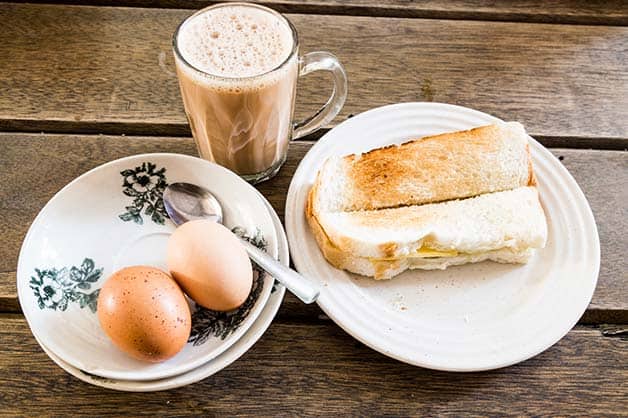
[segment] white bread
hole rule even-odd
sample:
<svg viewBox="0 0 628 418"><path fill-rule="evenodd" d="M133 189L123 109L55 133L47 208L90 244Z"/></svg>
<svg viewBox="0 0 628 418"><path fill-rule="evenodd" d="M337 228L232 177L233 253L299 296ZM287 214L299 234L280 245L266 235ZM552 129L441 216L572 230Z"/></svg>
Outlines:
<svg viewBox="0 0 628 418"><path fill-rule="evenodd" d="M373 150L363 154L329 158L319 172L311 192L315 212L328 212L370 210L437 202L468 197L535 184L529 151L528 137L522 125L514 122L496 124L463 131L421 138L399 145L393 145Z"/></svg>
<svg viewBox="0 0 628 418"><path fill-rule="evenodd" d="M532 248L544 247L547 237L547 226L536 188L532 187L521 187L513 190L484 194L476 197L439 203L369 211L312 213L313 203L308 201L307 217L318 244L327 260L336 267L380 279L388 279L409 268L439 269L454 265L487 260L510 263L525 263L532 254ZM418 251L436 251L449 253L423 259Z"/></svg>
<svg viewBox="0 0 628 418"><path fill-rule="evenodd" d="M339 212L326 212L316 216L308 216L308 220L321 250L329 262L336 267L380 279L387 279L409 268L439 269L454 265L487 260L509 263L525 263L532 254L532 248L544 247L547 237L547 226L536 188L532 187L522 187L514 190L486 194L472 198L432 204L371 211ZM431 258L417 258L417 250L451 253Z"/></svg>

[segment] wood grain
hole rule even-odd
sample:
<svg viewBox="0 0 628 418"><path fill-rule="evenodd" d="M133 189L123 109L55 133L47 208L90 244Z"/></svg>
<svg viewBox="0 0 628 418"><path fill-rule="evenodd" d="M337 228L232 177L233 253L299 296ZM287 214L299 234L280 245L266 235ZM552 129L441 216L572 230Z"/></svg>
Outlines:
<svg viewBox="0 0 628 418"><path fill-rule="evenodd" d="M0 153L5 161L0 167L0 233L4 239L0 250L0 311L19 311L16 295L15 275L18 253L24 236L36 214L55 193L75 177L102 163L125 156L149 152L173 152L195 155L196 151L190 138L20 134L14 133L0 133ZM589 201L597 221L602 247L602 264L596 293L583 321L628 323L628 263L625 252L628 247L628 209L625 204L628 199L626 185L628 181L628 152L553 149L577 180ZM268 199L282 219L288 187L297 165L311 146L312 142L297 142L292 144L287 161L276 178L260 185L259 189ZM317 308L304 306L292 298L288 298L285 312L287 316L315 318L322 313Z"/></svg>
<svg viewBox="0 0 628 418"><path fill-rule="evenodd" d="M541 137L588 138L590 146L595 147L597 137L616 143L614 148L627 146L628 71L624 60L628 51L628 27L562 25L313 15L289 15L299 31L303 51L328 50L337 54L346 67L349 78L349 98L337 122L375 106L406 101L439 101L472 107L505 119L522 121L531 133ZM127 133L157 135L187 135L188 130L173 69L170 45L173 29L191 11L135 8L1 4L0 21L5 22L0 39L0 74L0 129L24 131L61 131ZM305 77L300 84L297 112L299 118L309 114L327 98L329 81L321 74Z"/></svg>
<svg viewBox="0 0 628 418"><path fill-rule="evenodd" d="M483 20L558 23L613 25L628 25L628 9L624 1L620 0L605 1L563 0L549 2L538 0L488 2L480 0L391 0L387 1L371 0L265 0L258 3L271 7L283 13L333 14L361 16L378 16L412 18ZM197 9L217 2L205 0L61 0L54 3L169 8L186 8ZM51 3L50 0L29 0L23 2L36 3Z"/></svg>
<svg viewBox="0 0 628 418"><path fill-rule="evenodd" d="M595 295L595 300L610 300L616 297L628 301L628 263L625 254L628 249L628 187L628 152L607 152L583 151L577 152L564 149L552 149L551 151L561 159L564 165L574 177L588 200L595 218L601 245L601 262L599 280ZM604 322L609 320L605 313L596 310L593 302L591 310L584 319L587 323ZM628 311L615 318L623 323L628 323ZM606 277L611 278L612 286L600 284ZM599 161L599 165L593 162L594 158Z"/></svg>
<svg viewBox="0 0 628 418"><path fill-rule="evenodd" d="M492 372L460 374L438 372L410 366L388 358L358 343L332 323L306 325L274 323L253 348L228 368L198 383L173 390L155 393L123 393L91 386L76 379L54 364L37 345L22 317L0 316L0 345L3 349L0 359L0 401L4 405L0 414L8 416L26 414L30 416L41 414L94 416L119 415L302 416L350 415L355 416L434 416L487 415L550 416L583 415L590 416L624 414L627 400L628 370L625 366L628 355L628 343L623 339L605 337L596 329L577 328L546 352L521 364Z"/></svg>

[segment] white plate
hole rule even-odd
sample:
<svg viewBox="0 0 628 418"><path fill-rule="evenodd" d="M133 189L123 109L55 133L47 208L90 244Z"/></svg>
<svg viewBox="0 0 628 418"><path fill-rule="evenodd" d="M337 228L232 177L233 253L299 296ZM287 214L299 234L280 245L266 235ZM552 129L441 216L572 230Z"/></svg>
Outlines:
<svg viewBox="0 0 628 418"><path fill-rule="evenodd" d="M145 380L160 379L184 373L208 362L237 341L253 323L262 310L271 292L273 280L268 278L255 281L260 285L246 304L233 314L215 317L208 310L195 310L192 323L193 328L191 341L176 356L162 363L152 364L133 359L115 347L101 329L94 308L97 292L109 275L123 266L142 264L165 269L165 250L169 235L175 227L165 214L161 197L166 182L186 181L208 187L223 204L225 225L231 228L238 227L265 239L269 253L276 257L278 243L273 221L257 191L233 173L219 166L194 157L176 154L145 154L125 158L108 163L89 171L66 186L49 201L34 221L24 241L18 262L17 285L21 307L34 335L62 360L91 374L112 379ZM148 207L156 208L153 215L145 213Z"/></svg>
<svg viewBox="0 0 628 418"><path fill-rule="evenodd" d="M327 315L354 337L383 354L414 365L448 371L475 371L499 368L528 359L553 345L575 325L591 300L598 276L600 257L599 240L595 223L587 201L573 178L558 160L534 139L530 138L531 150L541 201L547 216L549 232L547 245L527 265L507 265L488 262L451 268L443 271L408 271L390 281L377 281L335 269L325 261L307 224L304 213L307 194L323 161L329 156L350 154L427 135L466 129L496 122L497 118L463 107L433 103L406 103L377 108L354 117L334 128L315 144L301 162L290 185L286 206L286 227L293 261L300 272L321 282L322 290L318 303Z"/></svg>
<svg viewBox="0 0 628 418"><path fill-rule="evenodd" d="M214 374L231 364L241 356L261 337L273 320L282 302L285 292L285 288L276 282L276 290L271 293L268 301L254 324L246 331L242 337L222 354L205 364L184 374L165 379L150 381L137 381L106 379L88 374L66 363L49 350L45 345L38 341L43 349L55 363L72 375L83 381L94 385L116 390L136 392L146 392L172 389L197 382ZM289 266L288 242L281 223L274 210L262 196L272 218L278 238L278 245L279 259L284 265Z"/></svg>

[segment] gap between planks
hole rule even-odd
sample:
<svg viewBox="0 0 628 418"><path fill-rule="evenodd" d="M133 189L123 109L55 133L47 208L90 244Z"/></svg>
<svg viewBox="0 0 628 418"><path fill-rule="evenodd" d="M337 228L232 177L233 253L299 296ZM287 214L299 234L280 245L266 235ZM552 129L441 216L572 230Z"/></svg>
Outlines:
<svg viewBox="0 0 628 418"><path fill-rule="evenodd" d="M188 125L174 124L99 122L81 122L38 120L0 120L0 133L31 134L35 133L44 135L48 134L89 135L111 135L157 137L170 137L177 138L192 136ZM546 147L560 148L610 150L628 151L628 138L572 136L556 136L538 135L533 133L529 134ZM329 132L332 128L322 128L319 130L295 141L300 142L316 141Z"/></svg>
<svg viewBox="0 0 628 418"><path fill-rule="evenodd" d="M597 3L593 2L564 0L554 2L550 6L548 2L530 0L513 4L492 3L488 5L484 2L464 0L450 1L438 0L410 2L406 0L395 0L383 2L375 0L357 0L350 1L328 0L309 1L295 0L264 0L257 3L270 7L282 13L314 14L377 17L491 21L497 21L531 23L547 23L616 26L628 26L628 14L622 1L618 0ZM57 1L43 0L19 0L15 3L34 3L128 7L179 9L198 9L220 2L215 1L199 0L64 0Z"/></svg>
<svg viewBox="0 0 628 418"><path fill-rule="evenodd" d="M595 336L606 338L617 339L623 341L628 341L628 324L622 324L602 323L596 324L578 323L569 331L570 333L577 332L581 332L596 333ZM289 325L295 325L299 326L306 325L322 326L329 325L335 325L330 318L324 315L320 315L317 320L298 320L286 318L286 316L281 314L281 308L278 313L272 321L274 324ZM4 327L8 324L16 329L21 329L21 325L25 320L24 316L20 313L8 313L0 312L0 328Z"/></svg>
<svg viewBox="0 0 628 418"><path fill-rule="evenodd" d="M628 324L623 324L601 323L596 324L578 323L570 331L587 331L598 332L600 336L610 338L615 338L623 340L628 340ZM290 323L306 325L309 323L322 325L329 324L333 324L330 318L323 314L319 316L317 321L282 321L281 308L273 321L273 322L282 323ZM18 324L26 320L22 313L16 312L0 312L0 323L5 323L9 322L14 324Z"/></svg>

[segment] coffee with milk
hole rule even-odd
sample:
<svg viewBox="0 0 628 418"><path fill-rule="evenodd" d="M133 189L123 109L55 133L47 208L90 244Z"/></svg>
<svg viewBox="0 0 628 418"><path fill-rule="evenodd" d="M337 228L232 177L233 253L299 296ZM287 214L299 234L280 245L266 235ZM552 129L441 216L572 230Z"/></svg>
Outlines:
<svg viewBox="0 0 628 418"><path fill-rule="evenodd" d="M233 6L213 9L198 15L181 28L178 38L178 44L182 57L199 72L182 65L176 65L186 111L201 157L218 163L240 174L249 175L263 172L280 163L290 136L292 112L298 70L296 56L277 71L272 71L281 65L290 55L294 44L290 27L276 16L264 10L243 6Z"/></svg>
<svg viewBox="0 0 628 418"><path fill-rule="evenodd" d="M299 65L296 34L292 26L282 15L262 6L239 3L212 6L197 12L181 24L175 36L174 46L177 72L187 117L201 157L227 167L248 180L255 182L273 176L285 160L288 144L293 135L292 121Z"/></svg>

